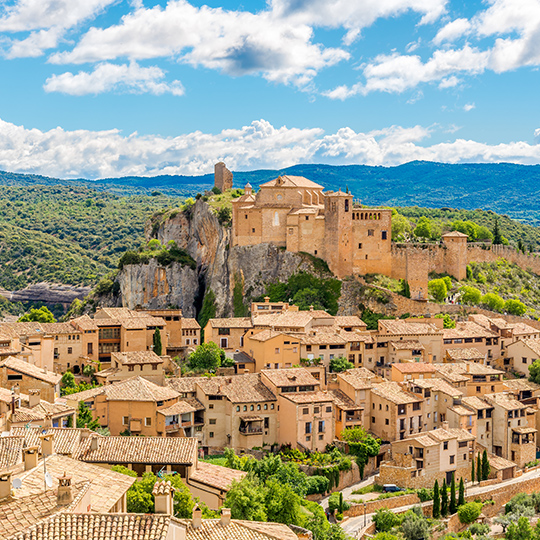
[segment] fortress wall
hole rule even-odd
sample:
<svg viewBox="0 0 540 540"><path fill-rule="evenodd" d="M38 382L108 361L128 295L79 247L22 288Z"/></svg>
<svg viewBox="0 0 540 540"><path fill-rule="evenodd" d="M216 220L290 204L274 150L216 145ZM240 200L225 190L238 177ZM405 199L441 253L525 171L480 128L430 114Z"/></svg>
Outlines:
<svg viewBox="0 0 540 540"><path fill-rule="evenodd" d="M536 274L540 275L540 257L528 254L524 254L509 246L497 245L489 245L469 244L467 251L467 263L472 262L493 262L500 258L503 258L525 270L530 271Z"/></svg>

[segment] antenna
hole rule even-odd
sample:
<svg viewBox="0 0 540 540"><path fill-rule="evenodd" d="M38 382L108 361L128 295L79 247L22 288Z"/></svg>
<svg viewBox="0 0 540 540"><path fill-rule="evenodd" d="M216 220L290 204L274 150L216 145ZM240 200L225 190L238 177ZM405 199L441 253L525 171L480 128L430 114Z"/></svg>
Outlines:
<svg viewBox="0 0 540 540"><path fill-rule="evenodd" d="M22 482L20 478L14 478L12 482L12 487L15 489L20 489L22 486Z"/></svg>
<svg viewBox="0 0 540 540"><path fill-rule="evenodd" d="M48 472L46 472L45 475L45 483L48 488L51 488L53 485L53 480L51 474Z"/></svg>

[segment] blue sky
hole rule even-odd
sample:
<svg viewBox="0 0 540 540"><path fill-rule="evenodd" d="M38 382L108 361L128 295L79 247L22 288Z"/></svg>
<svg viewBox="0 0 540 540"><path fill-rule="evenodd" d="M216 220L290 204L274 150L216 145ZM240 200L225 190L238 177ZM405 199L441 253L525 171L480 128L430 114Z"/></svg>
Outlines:
<svg viewBox="0 0 540 540"><path fill-rule="evenodd" d="M298 163L393 165L417 159L451 162L493 162L540 163L540 124L538 100L540 53L540 2L536 0L280 0L259 1L115 0L6 0L0 8L0 169L64 177L208 173L217 160L224 160L231 169L278 168Z"/></svg>

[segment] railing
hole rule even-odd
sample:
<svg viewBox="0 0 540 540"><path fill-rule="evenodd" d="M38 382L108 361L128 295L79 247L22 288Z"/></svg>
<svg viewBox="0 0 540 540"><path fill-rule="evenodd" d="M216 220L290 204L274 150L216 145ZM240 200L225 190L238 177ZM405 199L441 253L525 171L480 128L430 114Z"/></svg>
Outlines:
<svg viewBox="0 0 540 540"><path fill-rule="evenodd" d="M196 416L195 416L194 420L194 424L204 424L204 417Z"/></svg>
<svg viewBox="0 0 540 540"><path fill-rule="evenodd" d="M361 415L347 415L346 418L346 422L362 421Z"/></svg>
<svg viewBox="0 0 540 540"><path fill-rule="evenodd" d="M165 426L165 430L168 431L175 431L179 429L180 427L178 423L172 423L174 424L169 424Z"/></svg>
<svg viewBox="0 0 540 540"><path fill-rule="evenodd" d="M254 434L259 434L263 431L262 427L245 427L243 428L239 428L240 433L247 434L245 435Z"/></svg>

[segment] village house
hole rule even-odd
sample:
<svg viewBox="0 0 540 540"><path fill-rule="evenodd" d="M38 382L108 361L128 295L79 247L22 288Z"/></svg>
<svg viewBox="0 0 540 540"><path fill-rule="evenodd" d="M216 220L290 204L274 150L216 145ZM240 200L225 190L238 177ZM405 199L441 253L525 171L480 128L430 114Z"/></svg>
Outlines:
<svg viewBox="0 0 540 540"><path fill-rule="evenodd" d="M169 357L160 357L155 352L143 350L144 351L135 351L111 353L111 367L94 374L99 384L109 384L130 378L137 375L142 377L158 385L163 386L165 378L164 367L165 360L167 360L167 366L170 367L170 361Z"/></svg>
<svg viewBox="0 0 540 540"><path fill-rule="evenodd" d="M540 359L540 338L526 338L524 339L519 339L507 345L506 349L507 353L504 359L504 367L508 369L512 369L528 378L529 374L529 368L536 360Z"/></svg>
<svg viewBox="0 0 540 540"><path fill-rule="evenodd" d="M358 405L343 392L340 390L330 390L329 392L333 398L335 409L335 435L339 438L343 430L349 428L364 427L364 406Z"/></svg>
<svg viewBox="0 0 540 540"><path fill-rule="evenodd" d="M500 356L499 335L495 332L472 321L458 321L455 328L449 328L443 329L443 353L448 349L457 349L459 348L468 349L472 347L476 349L485 356L488 364L497 360Z"/></svg>
<svg viewBox="0 0 540 540"><path fill-rule="evenodd" d="M300 336L273 330L263 330L252 335L252 331L248 332L245 338L245 351L250 357L254 359L256 372L260 372L264 369L278 369L289 368L300 363Z"/></svg>
<svg viewBox="0 0 540 540"><path fill-rule="evenodd" d="M436 368L431 364L421 362L415 363L408 362L410 363L391 363L390 377L385 377L394 382L401 382L420 379L430 379L435 377L437 372Z"/></svg>
<svg viewBox="0 0 540 540"><path fill-rule="evenodd" d="M236 351L243 350L244 346L244 337L247 331L252 328L251 317L231 317L233 318L210 319L204 329L204 339L205 343L212 342L216 344L225 351Z"/></svg>
<svg viewBox="0 0 540 540"><path fill-rule="evenodd" d="M431 488L436 480L441 484L445 482L450 485L453 477L458 484L461 478L468 481L471 471L471 461L474 449L474 436L464 430L457 428L449 428L448 424L444 423L441 428L424 433L414 435L403 440L391 442L391 458L384 461L380 464L380 471L376 480L377 484L393 483L405 488Z"/></svg>
<svg viewBox="0 0 540 540"><path fill-rule="evenodd" d="M446 350L444 358L444 363L457 363L461 362L466 361L483 364L487 365L487 356L474 347L467 348L447 349Z"/></svg>
<svg viewBox="0 0 540 540"><path fill-rule="evenodd" d="M504 387L503 378L503 371L498 370L489 366L468 361L466 362L440 364L436 366L437 370L439 376L457 388L463 389L467 396L481 396L488 393L497 393L503 391Z"/></svg>

